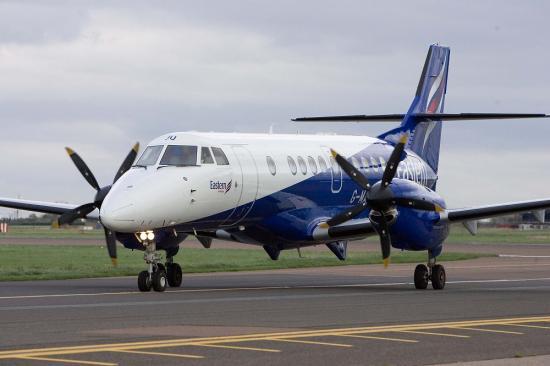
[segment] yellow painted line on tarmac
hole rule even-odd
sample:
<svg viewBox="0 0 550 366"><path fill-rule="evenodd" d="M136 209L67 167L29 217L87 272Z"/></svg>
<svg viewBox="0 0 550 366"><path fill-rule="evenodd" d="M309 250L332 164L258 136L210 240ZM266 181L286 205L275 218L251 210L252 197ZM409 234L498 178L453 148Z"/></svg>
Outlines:
<svg viewBox="0 0 550 366"><path fill-rule="evenodd" d="M19 359L33 360L40 361L54 362L63 363L69 363L86 365L105 366L116 366L119 364L115 363L110 363L90 361L77 360L67 359L54 358L48 357L43 357L30 356L26 357L16 357Z"/></svg>
<svg viewBox="0 0 550 366"><path fill-rule="evenodd" d="M356 334L361 335L397 331L424 331L451 328L465 328L470 327L480 329L474 327L508 324L517 324L550 322L550 316L492 319L426 323L374 326L347 328L312 330L242 335L234 336L225 336L198 338L184 338L168 340L163 340L106 344L98 344L78 346L26 349L0 351L0 359L14 358L20 356L39 356L101 352L119 349L131 350L136 349L199 345L203 344L216 345L227 343L257 341L272 338L283 338L288 339ZM507 332L511 334L523 334L518 332ZM507 331L497 331L503 333Z"/></svg>
<svg viewBox="0 0 550 366"><path fill-rule="evenodd" d="M338 334L338 336L347 337L359 338L364 339L369 339L380 340L391 341L409 343L416 343L420 342L416 340L397 338L384 337L374 336L368 336L352 334Z"/></svg>
<svg viewBox="0 0 550 366"><path fill-rule="evenodd" d="M243 350L255 351L266 352L272 352L274 353L282 351L275 349L260 348L254 347L232 346L234 345L208 344L202 343L199 343L195 344L189 344L192 346L201 346L205 347L222 348L232 349Z"/></svg>
<svg viewBox="0 0 550 366"><path fill-rule="evenodd" d="M317 341L299 340L293 339L273 338L268 338L265 340L276 341L286 342L297 343L307 344L318 345L328 346L345 347L353 347L352 345L336 343L322 342Z"/></svg>
<svg viewBox="0 0 550 366"><path fill-rule="evenodd" d="M396 332L406 333L419 334L424 335L443 336L447 337L466 338L470 338L470 336L466 335L461 335L445 333L435 332L431 332L411 330L401 330L403 331L398 331Z"/></svg>
<svg viewBox="0 0 550 366"><path fill-rule="evenodd" d="M498 333L507 334L520 335L524 335L524 333L520 332L510 331L498 330L481 328L467 327L460 326L458 327L454 327L452 328L459 329L463 329L468 330L485 332Z"/></svg>
<svg viewBox="0 0 550 366"><path fill-rule="evenodd" d="M162 352L141 351L135 350L124 350L121 349L117 350L110 350L113 352L127 353L134 354L139 354L157 356L175 357L184 358L200 359L204 358L204 356L185 354L166 353Z"/></svg>

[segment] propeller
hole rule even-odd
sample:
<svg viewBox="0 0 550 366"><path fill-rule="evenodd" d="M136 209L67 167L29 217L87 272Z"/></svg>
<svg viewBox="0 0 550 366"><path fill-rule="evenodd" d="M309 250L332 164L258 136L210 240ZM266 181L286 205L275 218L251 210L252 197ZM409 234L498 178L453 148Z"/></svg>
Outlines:
<svg viewBox="0 0 550 366"><path fill-rule="evenodd" d="M408 207L420 210L439 212L443 211L442 207L431 202L411 197L395 197L391 190L390 186L397 172L408 139L408 135L404 134L394 148L383 173L382 179L371 186L368 181L367 177L348 161L347 159L331 149L332 154L338 164L349 177L362 188L366 191L366 199L353 207L340 213L328 220L321 226L326 227L336 226L343 223L357 216L366 210L370 208L371 212L369 216L375 230L379 236L384 266L388 267L391 248L391 239L389 231L393 218L397 215L396 206Z"/></svg>
<svg viewBox="0 0 550 366"><path fill-rule="evenodd" d="M96 192L93 202L87 203L73 209L61 215L58 219L58 224L60 225L72 223L74 220L85 217L95 209L100 209L102 203L113 185L132 165L137 155L139 148L139 143L136 143L126 157L117 172L111 185L100 187L95 177L89 168L80 156L75 151L68 147L65 148L69 156L79 171ZM114 266L117 265L116 242L115 233L104 227L108 253Z"/></svg>

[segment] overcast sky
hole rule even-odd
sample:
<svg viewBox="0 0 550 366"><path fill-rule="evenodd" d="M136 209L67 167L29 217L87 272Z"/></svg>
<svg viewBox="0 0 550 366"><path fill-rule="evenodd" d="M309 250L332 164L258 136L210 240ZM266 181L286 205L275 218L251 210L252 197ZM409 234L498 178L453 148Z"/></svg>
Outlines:
<svg viewBox="0 0 550 366"><path fill-rule="evenodd" d="M92 200L94 192L75 169L63 148L70 145L84 158L102 185L109 183L135 140L144 144L165 132L190 130L213 131L268 132L271 124L276 132L326 132L377 135L396 124L293 124L289 118L306 115L404 113L413 97L429 43L438 43L452 47L446 103L446 112L550 112L550 21L550 3L546 1L269 1L0 1L0 152L1 156L0 196L80 203ZM514 121L451 122L444 124L438 188L451 207L544 197L550 197L550 120Z"/></svg>

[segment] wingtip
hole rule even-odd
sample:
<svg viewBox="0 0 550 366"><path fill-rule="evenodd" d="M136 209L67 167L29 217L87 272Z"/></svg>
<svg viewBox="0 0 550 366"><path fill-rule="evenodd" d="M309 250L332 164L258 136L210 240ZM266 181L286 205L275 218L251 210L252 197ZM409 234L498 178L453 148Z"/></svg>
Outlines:
<svg viewBox="0 0 550 366"><path fill-rule="evenodd" d="M117 267L118 264L117 259L118 258L111 258L112 263L113 267Z"/></svg>
<svg viewBox="0 0 550 366"><path fill-rule="evenodd" d="M74 150L73 150L69 147L65 147L65 149L69 156L73 155L74 154Z"/></svg>
<svg viewBox="0 0 550 366"><path fill-rule="evenodd" d="M326 222L323 222L319 224L319 227L323 229L327 229L331 226Z"/></svg>
<svg viewBox="0 0 550 366"><path fill-rule="evenodd" d="M133 147L132 150L137 153L139 151L140 143L138 142L136 142Z"/></svg>
<svg viewBox="0 0 550 366"><path fill-rule="evenodd" d="M334 158L336 158L338 154L336 151L331 148L330 150L331 154Z"/></svg>
<svg viewBox="0 0 550 366"><path fill-rule="evenodd" d="M435 212L440 213L445 211L445 209L441 206L436 204L435 207Z"/></svg>
<svg viewBox="0 0 550 366"><path fill-rule="evenodd" d="M399 143L406 144L408 140L408 133L404 133L401 137L399 141Z"/></svg>
<svg viewBox="0 0 550 366"><path fill-rule="evenodd" d="M388 268L390 262L390 258L388 257L389 258L384 258L383 260L384 268Z"/></svg>

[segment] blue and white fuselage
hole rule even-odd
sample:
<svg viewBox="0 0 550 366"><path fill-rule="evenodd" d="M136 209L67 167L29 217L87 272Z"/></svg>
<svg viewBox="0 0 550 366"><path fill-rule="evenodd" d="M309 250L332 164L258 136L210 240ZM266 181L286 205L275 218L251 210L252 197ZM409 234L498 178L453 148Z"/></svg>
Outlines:
<svg viewBox="0 0 550 366"><path fill-rule="evenodd" d="M160 150L155 160L148 165L141 165L140 161L113 185L101 208L101 222L118 233L132 233L149 230L187 232L226 230L243 242L265 245L276 245L283 249L317 244L340 238L314 234L318 224L365 199L365 192L342 171L329 152L331 148L344 155L374 183L380 180L394 145L380 139L362 136L213 133L186 132L163 135L149 143L145 151L155 148ZM423 250L439 246L446 237L448 230L438 225L439 214L412 209L401 209L392 230L393 246L402 249ZM435 186L437 176L425 162L413 152L407 151L391 187L395 194L407 190L444 207L444 202L431 188ZM193 154L193 165L180 166L162 164L163 155L170 146L181 146ZM218 162L212 149L221 149L228 162ZM366 237L367 233L346 236L350 238ZM368 210L357 219L368 218Z"/></svg>

